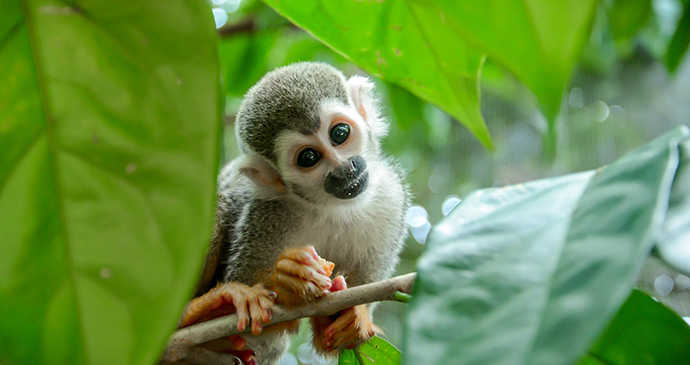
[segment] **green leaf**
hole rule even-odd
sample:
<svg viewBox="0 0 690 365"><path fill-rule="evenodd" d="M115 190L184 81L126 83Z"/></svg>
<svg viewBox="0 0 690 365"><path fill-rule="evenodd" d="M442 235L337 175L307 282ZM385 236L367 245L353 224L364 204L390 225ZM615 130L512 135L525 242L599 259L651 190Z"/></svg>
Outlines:
<svg viewBox="0 0 690 365"><path fill-rule="evenodd" d="M338 365L366 365L370 364L389 365L395 365L400 363L401 354L399 349L381 337L375 336L365 343L358 346L351 350L343 350L340 355Z"/></svg>
<svg viewBox="0 0 690 365"><path fill-rule="evenodd" d="M579 359L624 302L655 239L661 230L673 179L678 165L679 141L689 138L690 129L683 127L631 152L604 169L503 188L482 190L469 196L445 219L432 230L423 255L418 262L418 276L408 312L403 363L449 363L461 358L463 364L503 363L508 364L567 364Z"/></svg>
<svg viewBox="0 0 690 365"><path fill-rule="evenodd" d="M266 66L269 53L276 43L280 34L276 29L265 30L238 34L222 39L219 43L219 47L220 61L224 72L225 86L226 93L230 96L241 97L265 74L270 70Z"/></svg>
<svg viewBox="0 0 690 365"><path fill-rule="evenodd" d="M615 0L612 7L608 10L608 15L611 32L616 41L627 41L633 38L637 33L648 21L652 14L652 7L651 0Z"/></svg>
<svg viewBox="0 0 690 365"><path fill-rule="evenodd" d="M484 58L481 54L465 46L458 33L449 26L453 23L452 15L440 13L433 4L416 1L358 2L338 2L321 0L291 1L264 0L266 3L297 25L307 30L335 50L343 54L367 72L406 89L418 96L439 106L463 123L485 146L492 148L492 142L481 114L478 81Z"/></svg>
<svg viewBox="0 0 690 365"><path fill-rule="evenodd" d="M676 29L671 39L667 49L665 58L667 67L670 72L674 72L678 69L690 46L690 2L685 2L683 8L683 12Z"/></svg>
<svg viewBox="0 0 690 365"><path fill-rule="evenodd" d="M686 274L690 274L690 142L686 141L680 145L680 165L674 181L671 193L667 215L664 224L664 228L658 239L657 248L662 259L663 259L672 266L682 271Z"/></svg>
<svg viewBox="0 0 690 365"><path fill-rule="evenodd" d="M392 111L392 115L397 124L404 130L408 130L417 124L425 123L424 118L424 107L425 103L414 95L403 89L394 85L387 85L388 96Z"/></svg>
<svg viewBox="0 0 690 365"><path fill-rule="evenodd" d="M97 363L148 364L156 362L192 288L208 241L212 225L219 144L220 98L215 31L207 1L80 2L28 0L0 2L0 184L0 363Z"/></svg>
<svg viewBox="0 0 690 365"><path fill-rule="evenodd" d="M642 292L634 290L603 333L580 363L585 364L632 364L636 363L655 364L690 364L690 326L672 310Z"/></svg>
<svg viewBox="0 0 690 365"><path fill-rule="evenodd" d="M460 34L470 44L475 46L492 60L504 66L531 89L536 96L549 123L550 129L547 135L547 151L555 142L554 124L558 114L563 93L590 33L597 5L597 0L527 0L523 1L505 0L487 0L483 1L469 0L447 1L419 0L430 7L434 7L436 13L443 14L453 34Z"/></svg>

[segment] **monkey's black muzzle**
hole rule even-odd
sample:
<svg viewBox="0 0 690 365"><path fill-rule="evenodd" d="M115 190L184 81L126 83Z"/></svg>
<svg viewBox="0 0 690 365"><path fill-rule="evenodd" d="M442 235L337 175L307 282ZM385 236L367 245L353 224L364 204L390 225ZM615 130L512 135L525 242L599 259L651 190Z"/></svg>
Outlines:
<svg viewBox="0 0 690 365"><path fill-rule="evenodd" d="M348 159L348 162L338 167L327 175L324 185L324 190L328 193L340 199L350 199L354 198L366 190L368 183L368 173L365 160L359 156Z"/></svg>

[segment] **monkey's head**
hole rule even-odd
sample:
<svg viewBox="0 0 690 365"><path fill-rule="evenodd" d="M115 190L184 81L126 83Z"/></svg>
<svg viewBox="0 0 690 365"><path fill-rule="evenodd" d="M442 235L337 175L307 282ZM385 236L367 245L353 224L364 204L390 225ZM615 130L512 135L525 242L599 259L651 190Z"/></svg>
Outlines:
<svg viewBox="0 0 690 365"><path fill-rule="evenodd" d="M304 62L280 68L265 75L246 95L240 107L236 121L236 130L239 144L244 154L240 161L239 171L252 179L264 196L275 197L289 195L316 204L347 203L362 198L373 183L382 179L374 174L380 161L380 139L387 133L387 124L378 114L376 102L372 95L373 85L366 77L354 76L346 80L341 72L326 64Z"/></svg>

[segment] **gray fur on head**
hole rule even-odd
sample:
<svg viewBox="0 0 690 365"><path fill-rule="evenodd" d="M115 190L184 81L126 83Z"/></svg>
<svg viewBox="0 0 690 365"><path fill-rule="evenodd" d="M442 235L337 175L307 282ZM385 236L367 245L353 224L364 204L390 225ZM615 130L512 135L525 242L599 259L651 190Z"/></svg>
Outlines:
<svg viewBox="0 0 690 365"><path fill-rule="evenodd" d="M294 130L304 134L316 133L320 125L319 115L320 103L326 99L340 100L345 104L349 102L343 74L332 66L322 63L302 62L279 68L268 73L254 86L248 91L238 111L236 122L237 137L241 150L246 153L251 150L265 157L274 163L277 159L273 141L282 130Z"/></svg>

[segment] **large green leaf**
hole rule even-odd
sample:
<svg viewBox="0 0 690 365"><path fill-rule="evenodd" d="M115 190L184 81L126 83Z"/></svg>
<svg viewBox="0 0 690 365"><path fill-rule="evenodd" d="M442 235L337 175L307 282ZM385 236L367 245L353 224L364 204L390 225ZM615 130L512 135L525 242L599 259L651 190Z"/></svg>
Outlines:
<svg viewBox="0 0 690 365"><path fill-rule="evenodd" d="M580 358L628 296L643 261L661 230L675 173L679 162L679 141L689 138L690 132L685 126L625 155L616 162L600 170L504 188L480 191L467 198L430 233L426 249L418 264L418 277L408 315L403 361L408 364L427 363L442 364L460 361L464 364L504 363L509 364L568 364Z"/></svg>
<svg viewBox="0 0 690 365"><path fill-rule="evenodd" d="M0 363L153 363L158 357L196 278L212 224L219 129L219 79L213 23L207 1L143 1L139 2L23 0L0 1L0 161Z"/></svg>
<svg viewBox="0 0 690 365"><path fill-rule="evenodd" d="M321 0L289 1L265 0L265 2L299 26L304 28L337 51L342 53L363 69L376 76L407 89L418 96L439 106L459 120L487 147L492 147L492 143L480 111L478 80L484 56L465 45L457 31L452 28L454 14L442 14L431 4L414 0L345 2Z"/></svg>
<svg viewBox="0 0 690 365"><path fill-rule="evenodd" d="M634 290L601 336L580 363L596 365L605 364L690 364L690 328L685 321L670 309L642 292Z"/></svg>
<svg viewBox="0 0 690 365"><path fill-rule="evenodd" d="M686 141L680 145L680 165L673 184L667 215L664 224L664 228L658 239L657 248L662 258L671 265L687 274L690 274L690 142Z"/></svg>
<svg viewBox="0 0 690 365"><path fill-rule="evenodd" d="M554 147L555 139L554 124L559 111L562 95L575 65L589 36L598 2L594 0L527 0L523 1L505 0L486 0L482 1L470 0L444 1L436 0L417 0L434 9L434 13L444 16L453 34L460 34L468 42L487 54L489 58L503 65L532 90L539 101L550 126L547 150Z"/></svg>

